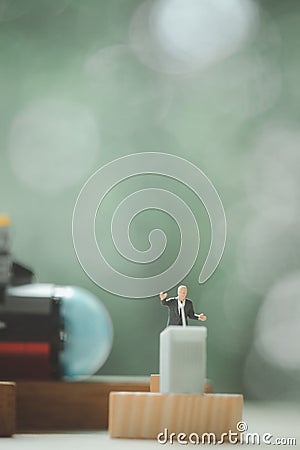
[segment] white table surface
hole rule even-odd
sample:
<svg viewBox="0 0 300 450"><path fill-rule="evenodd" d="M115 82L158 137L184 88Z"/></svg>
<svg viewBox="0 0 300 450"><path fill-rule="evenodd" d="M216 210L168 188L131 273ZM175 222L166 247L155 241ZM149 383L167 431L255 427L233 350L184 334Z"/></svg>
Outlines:
<svg viewBox="0 0 300 450"><path fill-rule="evenodd" d="M18 434L11 438L0 438L0 450L12 450L16 449L21 450L90 450L97 449L101 450L112 449L130 449L167 448L200 448L196 445L190 444L184 445L176 442L163 445L151 440L135 440L111 439L106 431L99 432L86 432L51 434ZM285 438L292 437L296 438L297 444L296 446L262 444L258 447L263 448L285 447L300 448L300 404L272 403L251 403L247 402L244 408L244 420L248 426L248 433L257 433L262 436L265 432L273 435L272 442L277 438ZM230 446L232 448L242 447L244 448L258 446L253 444L245 445L222 444L221 448ZM210 448L215 447L210 444ZM199 447L203 447L202 443Z"/></svg>

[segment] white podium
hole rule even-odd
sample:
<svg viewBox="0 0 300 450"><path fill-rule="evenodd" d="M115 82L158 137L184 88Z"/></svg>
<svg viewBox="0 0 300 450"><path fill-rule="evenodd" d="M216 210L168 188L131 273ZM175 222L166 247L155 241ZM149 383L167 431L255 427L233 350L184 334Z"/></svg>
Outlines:
<svg viewBox="0 0 300 450"><path fill-rule="evenodd" d="M190 326L185 327L181 326L170 326L161 332L160 337L160 392L164 394L176 393L185 394L200 394L204 393L206 373L206 346L207 328L203 326L194 327Z"/></svg>

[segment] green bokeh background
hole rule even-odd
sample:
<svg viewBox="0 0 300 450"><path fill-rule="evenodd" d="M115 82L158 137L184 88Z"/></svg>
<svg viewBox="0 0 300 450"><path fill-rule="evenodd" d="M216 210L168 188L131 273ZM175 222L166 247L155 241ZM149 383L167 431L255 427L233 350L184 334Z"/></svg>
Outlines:
<svg viewBox="0 0 300 450"><path fill-rule="evenodd" d="M110 233L110 219L117 204L129 193L148 186L165 187L183 198L194 212L201 230L202 244L195 266L181 283L186 284L197 312L204 311L208 318L208 377L213 380L215 390L221 392L242 392L250 398L300 399L300 365L293 348L299 349L299 332L294 332L294 346L281 347L295 364L286 365L268 357L254 346L258 314L267 295L280 279L292 274L299 278L299 210L300 136L299 131L300 67L299 50L300 28L300 3L296 0L257 2L260 9L260 21L253 37L235 53L188 76L177 76L157 71L144 65L128 45L131 19L140 2L136 0L1 1L0 6L0 212L9 214L12 221L11 240L14 257L35 270L37 281L84 287L99 297L111 315L114 327L114 343L112 353L98 373L121 375L145 375L158 372L159 333L165 328L168 310L161 307L158 297L136 300L115 296L94 284L83 271L76 257L72 240L72 212L80 190L90 175L109 161L136 152L165 152L185 158L202 169L214 184L223 202L228 222L228 237L225 252L219 268L205 284L200 286L197 280L209 247L210 235L208 219L203 207L188 188L154 175L128 181L114 191L97 216L97 238L112 266L144 275L144 268L131 265L113 251ZM175 259L179 246L179 231L173 221L161 212L147 211L132 224L131 237L137 248L146 249L149 230L162 226L168 238L168 249L153 268L156 273L165 268ZM300 310L292 311L287 303L274 325L283 336L287 328L299 329ZM40 133L39 111L50 104L49 111L40 120L54 120L44 134ZM27 125L31 146L22 147L22 132ZM53 112L60 108L63 119L60 128ZM81 118L87 123L77 138L77 124L80 129ZM75 138L70 138L67 131L73 127ZM30 121L23 120L25 113L31 117ZM63 141L57 150L58 138ZM175 287L168 294L175 295Z"/></svg>

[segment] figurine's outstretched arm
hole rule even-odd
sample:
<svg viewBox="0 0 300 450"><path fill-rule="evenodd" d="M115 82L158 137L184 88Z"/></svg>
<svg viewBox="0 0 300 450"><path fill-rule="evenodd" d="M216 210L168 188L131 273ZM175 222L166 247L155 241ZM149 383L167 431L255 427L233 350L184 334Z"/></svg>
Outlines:
<svg viewBox="0 0 300 450"><path fill-rule="evenodd" d="M201 312L198 316L198 320L202 321L206 321L207 317L202 313Z"/></svg>
<svg viewBox="0 0 300 450"><path fill-rule="evenodd" d="M197 320L204 321L206 320L206 316L201 312L200 314L196 314L194 311L194 308L192 303L191 302L190 310L188 316L192 319Z"/></svg>

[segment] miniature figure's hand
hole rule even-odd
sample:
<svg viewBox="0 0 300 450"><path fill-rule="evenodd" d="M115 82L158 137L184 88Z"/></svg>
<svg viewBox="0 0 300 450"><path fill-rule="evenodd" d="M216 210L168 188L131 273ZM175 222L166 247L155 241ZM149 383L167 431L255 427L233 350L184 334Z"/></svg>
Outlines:
<svg viewBox="0 0 300 450"><path fill-rule="evenodd" d="M165 300L167 297L167 293L164 293L162 292L158 295L160 296L160 300Z"/></svg>
<svg viewBox="0 0 300 450"><path fill-rule="evenodd" d="M206 319L207 317L202 313L201 312L198 318L198 320L205 321L206 321Z"/></svg>

